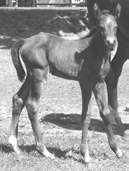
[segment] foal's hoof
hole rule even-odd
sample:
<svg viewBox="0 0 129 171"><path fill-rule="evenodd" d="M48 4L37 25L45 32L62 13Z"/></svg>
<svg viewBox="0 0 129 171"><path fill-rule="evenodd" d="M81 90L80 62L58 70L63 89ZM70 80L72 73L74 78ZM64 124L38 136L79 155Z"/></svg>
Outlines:
<svg viewBox="0 0 129 171"><path fill-rule="evenodd" d="M117 158L121 158L123 155L122 151L119 149L118 150L116 153Z"/></svg>
<svg viewBox="0 0 129 171"><path fill-rule="evenodd" d="M17 139L14 135L12 135L10 136L8 141L10 146L12 150L16 152L17 155L23 154L22 153L19 147L18 148Z"/></svg>
<svg viewBox="0 0 129 171"><path fill-rule="evenodd" d="M51 152L46 151L42 153L44 154L43 155L48 158L52 159L56 159L55 158L54 154L49 153Z"/></svg>
<svg viewBox="0 0 129 171"><path fill-rule="evenodd" d="M12 145L12 144L9 143L9 147L13 150L11 151L14 151L17 156L23 156L23 152L21 150L17 145L17 147Z"/></svg>
<svg viewBox="0 0 129 171"><path fill-rule="evenodd" d="M87 153L84 157L83 155L83 160L86 165L87 165L91 162L91 158L89 154Z"/></svg>
<svg viewBox="0 0 129 171"><path fill-rule="evenodd" d="M55 156L49 152L46 148L45 146L43 151L41 151L38 147L37 149L43 156L51 159L55 159Z"/></svg>
<svg viewBox="0 0 129 171"><path fill-rule="evenodd" d="M84 157L84 163L87 165L90 163L91 159L90 157Z"/></svg>

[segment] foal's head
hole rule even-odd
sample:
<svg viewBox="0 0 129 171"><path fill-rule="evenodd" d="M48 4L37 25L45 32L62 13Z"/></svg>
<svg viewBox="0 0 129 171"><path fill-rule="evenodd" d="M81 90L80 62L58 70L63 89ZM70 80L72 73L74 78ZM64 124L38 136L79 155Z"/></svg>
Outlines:
<svg viewBox="0 0 129 171"><path fill-rule="evenodd" d="M121 10L121 6L118 4L116 7L111 13L107 10L105 10L101 11L97 5L96 3L94 6L94 11L96 19L97 17L98 23L98 27L100 31L101 35L103 38L104 42L106 45L110 50L114 50L114 49L116 45L117 39L116 37L117 25L116 19L120 16Z"/></svg>

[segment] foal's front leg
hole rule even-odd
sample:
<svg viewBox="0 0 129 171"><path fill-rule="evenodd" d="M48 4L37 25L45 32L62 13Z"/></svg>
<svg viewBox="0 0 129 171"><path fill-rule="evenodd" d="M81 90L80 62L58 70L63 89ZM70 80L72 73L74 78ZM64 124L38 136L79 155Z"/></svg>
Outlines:
<svg viewBox="0 0 129 171"><path fill-rule="evenodd" d="M104 85L105 87L104 82L103 80L102 82L99 82L94 86L93 90L96 100L97 103L99 108L100 114L101 116L101 113L106 121L107 122L113 124L115 124L116 123L114 119L114 112L113 110L109 108L106 98L106 95L104 91Z"/></svg>
<svg viewBox="0 0 129 171"><path fill-rule="evenodd" d="M79 81L81 89L82 95L82 132L81 147L81 153L83 156L85 164L86 163L87 163L91 160L90 158L88 146L87 140L88 130L90 124L91 118L91 106L90 102L92 91L92 84L89 82L90 81L84 78L81 78Z"/></svg>
<svg viewBox="0 0 129 171"><path fill-rule="evenodd" d="M98 106L100 111L100 115L104 122L106 130L109 143L110 147L117 156L118 158L122 157L122 153L120 149L118 148L115 138L112 128L111 123L111 121L109 117L110 116L110 112L111 112L106 101L106 98L104 90L104 82L100 82L96 84L94 88L94 93Z"/></svg>

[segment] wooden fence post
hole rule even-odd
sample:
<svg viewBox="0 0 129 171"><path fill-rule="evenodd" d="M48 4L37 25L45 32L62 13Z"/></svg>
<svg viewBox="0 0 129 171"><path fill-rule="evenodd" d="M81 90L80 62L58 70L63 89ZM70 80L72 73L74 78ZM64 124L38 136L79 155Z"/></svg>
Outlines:
<svg viewBox="0 0 129 171"><path fill-rule="evenodd" d="M8 6L8 0L6 0L6 6Z"/></svg>
<svg viewBox="0 0 129 171"><path fill-rule="evenodd" d="M70 8L72 5L72 0L70 0Z"/></svg>
<svg viewBox="0 0 129 171"><path fill-rule="evenodd" d="M13 7L13 3L12 0L8 0L8 5L9 7Z"/></svg>
<svg viewBox="0 0 129 171"><path fill-rule="evenodd" d="M16 0L16 7L18 7L18 0Z"/></svg>
<svg viewBox="0 0 129 171"><path fill-rule="evenodd" d="M36 1L34 0L33 1L33 5L35 8L36 4Z"/></svg>

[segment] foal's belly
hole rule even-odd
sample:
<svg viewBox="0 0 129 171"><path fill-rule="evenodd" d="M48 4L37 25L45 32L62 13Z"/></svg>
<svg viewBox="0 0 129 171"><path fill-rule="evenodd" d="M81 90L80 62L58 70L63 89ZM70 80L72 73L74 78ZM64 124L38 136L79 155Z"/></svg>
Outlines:
<svg viewBox="0 0 129 171"><path fill-rule="evenodd" d="M71 68L70 67L68 68L63 69L65 68L58 68L54 66L50 65L49 68L50 66L50 73L55 76L66 79L73 80L77 80L78 75L79 67L75 67Z"/></svg>

